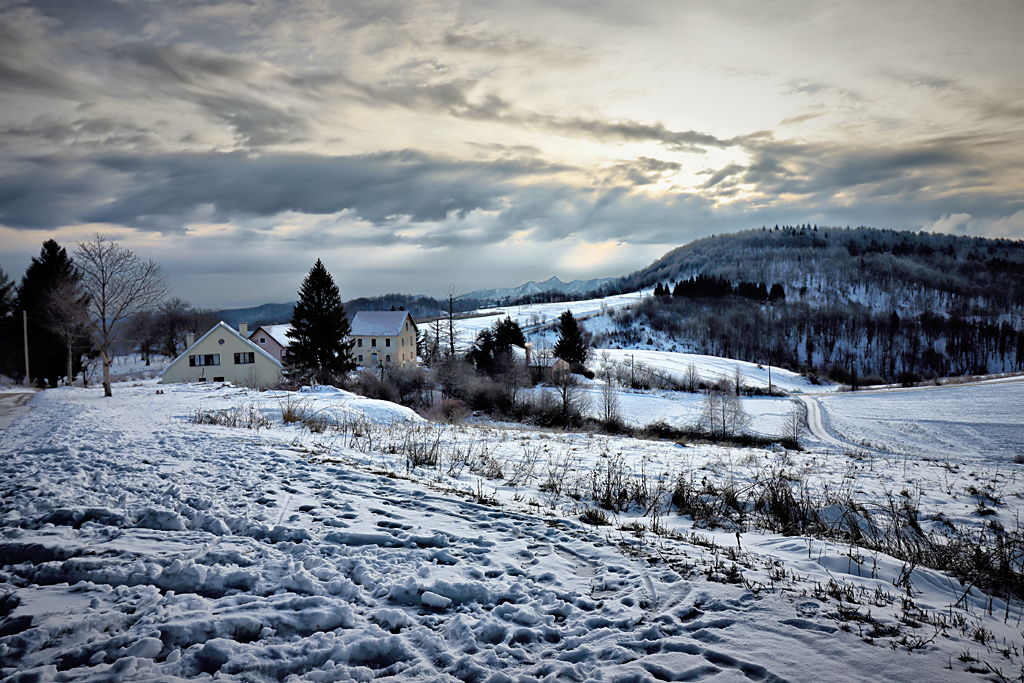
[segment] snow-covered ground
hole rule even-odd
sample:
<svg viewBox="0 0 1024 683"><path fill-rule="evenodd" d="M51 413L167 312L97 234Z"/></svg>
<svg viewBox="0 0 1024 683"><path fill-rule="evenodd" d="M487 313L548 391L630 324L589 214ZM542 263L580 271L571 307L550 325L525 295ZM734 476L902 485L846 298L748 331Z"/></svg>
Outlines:
<svg viewBox="0 0 1024 683"><path fill-rule="evenodd" d="M1024 456L1024 380L1018 378L987 383L954 385L913 389L842 393L818 398L828 414L832 430L847 440L900 453L934 459L960 459L965 457L996 461Z"/></svg>
<svg viewBox="0 0 1024 683"><path fill-rule="evenodd" d="M1013 679L1022 668L1021 606L935 571L842 543L755 531L754 525L709 527L668 510L671 486L654 492L661 505L609 513L613 526L591 526L579 517L604 485L617 478L656 487L681 479L704 483L704 491L755 486L777 467L819 493L824 487L869 508L890 498L919 502L924 530L944 524L928 514L978 529L995 520L1011 528L1020 507L1024 466L986 453L950 453L941 462L879 452L824 453L813 444L804 452L695 446L485 424L456 426L428 423L403 408L332 390L292 394L207 385L159 387L151 380L116 386L111 400L98 389L55 389L36 395L33 410L0 433L0 677L12 681L220 679L246 681L542 681L758 680L763 681L949 681ZM928 418L927 406L910 416L908 404L842 411L847 400L868 407L870 397L839 395L820 398L838 429L879 424L886 411L899 410L947 438L961 430L963 410ZM966 489L992 486L1002 500L982 517ZM981 388L972 405L1012 400L1004 385ZM1010 444L1024 436L1020 418L1003 411ZM305 414L307 423L283 423L283 414ZM207 418L235 420L235 428L205 423Z"/></svg>
<svg viewBox="0 0 1024 683"><path fill-rule="evenodd" d="M807 379L797 373L777 367L770 368L764 365L712 356L676 352L644 350L593 349L589 365L598 372L607 362L623 368L639 365L654 369L664 375L681 381L692 363L701 380L711 385L721 380L733 380L738 367L742 386L767 390L771 381L772 389L790 393L808 392L817 393L836 390L837 384L813 384Z"/></svg>

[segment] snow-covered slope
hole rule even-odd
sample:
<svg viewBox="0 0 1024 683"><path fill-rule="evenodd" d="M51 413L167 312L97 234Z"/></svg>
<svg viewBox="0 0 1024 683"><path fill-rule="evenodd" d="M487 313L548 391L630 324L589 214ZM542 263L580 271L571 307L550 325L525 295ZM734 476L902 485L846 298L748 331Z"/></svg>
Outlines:
<svg viewBox="0 0 1024 683"><path fill-rule="evenodd" d="M579 513L592 504L590 483L646 471L649 486L686 477L718 486L752 487L772 468L785 466L814 490L838 486L860 501L883 500L886 488L902 486L927 492L928 503L954 521L974 519L959 499L965 482L949 482L949 461L907 463L906 457L762 451L534 431L487 424L463 427L427 423L391 403L367 402L335 390L289 394L215 386L171 386L117 385L110 400L100 390L60 389L39 393L32 410L0 435L0 678L12 681L168 681L198 679L249 681L657 681L661 680L860 681L940 681L987 680L969 672L997 669L1011 676L1021 665L1020 607L943 574L849 545L738 528L707 528L659 507L655 514L635 507L611 517L619 526L595 527L581 522ZM1011 523L1018 511L1024 466L1002 462L1004 505L976 523ZM326 417L332 429L281 423L282 410L302 404L305 414ZM257 429L196 424L192 417L235 412ZM408 456L427 453L433 443L440 449L437 466L413 466ZM977 472L986 460L980 454L963 462Z"/></svg>

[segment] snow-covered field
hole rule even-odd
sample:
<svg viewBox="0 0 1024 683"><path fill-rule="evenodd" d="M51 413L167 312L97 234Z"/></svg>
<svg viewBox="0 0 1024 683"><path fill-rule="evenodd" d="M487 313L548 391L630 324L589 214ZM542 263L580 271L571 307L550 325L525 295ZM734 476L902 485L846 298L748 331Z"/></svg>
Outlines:
<svg viewBox="0 0 1024 683"><path fill-rule="evenodd" d="M816 385L797 373L777 367L770 368L759 364L705 355L675 352L644 350L594 349L589 364L593 369L598 370L607 362L626 368L635 365L646 366L681 381L692 363L700 379L710 385L722 380L733 380L738 367L742 386L768 390L770 380L772 389L790 393L810 392L817 393L836 390L837 386L832 384Z"/></svg>
<svg viewBox="0 0 1024 683"><path fill-rule="evenodd" d="M774 468L783 468L812 491L839 491L869 509L893 496L919 503L925 531L948 522L979 528L996 520L1011 528L1020 507L1024 467L994 453L949 454L941 461L877 452L824 453L812 440L805 452L696 446L482 424L457 426L428 423L403 408L332 390L291 394L206 385L164 387L150 381L117 385L111 400L98 389L55 389L36 395L33 410L0 433L0 675L8 681L348 680L575 681L748 680L771 681L943 681L1015 679L1022 667L1021 606L944 574L852 545L754 530L754 523L711 528L668 510L671 489L659 489L663 505L609 513L611 527L580 521L595 494L616 476L654 487L682 479L703 483L705 491L756 486ZM948 439L961 430L964 410L928 417L927 401L911 416L907 404L843 411L847 400L866 407L871 398L846 395L821 398L834 426L873 426L896 409ZM982 517L967 487L998 490L1000 501ZM995 405L1015 398L981 386L970 403ZM1019 414L1002 413L1009 444L1024 436ZM195 418L213 416L253 427L198 424ZM283 423L282 413L305 413L308 423Z"/></svg>
<svg viewBox="0 0 1024 683"><path fill-rule="evenodd" d="M847 439L877 446L894 452L936 459L979 458L992 461L1008 460L1024 454L1024 380L913 389L842 393L819 398L827 411L833 430Z"/></svg>
<svg viewBox="0 0 1024 683"><path fill-rule="evenodd" d="M613 311L632 306L644 298L651 296L653 289L598 299L501 307L477 310L473 317L455 320L459 344L465 349L473 344L479 332L508 317L525 329L534 328L556 322L560 314L569 309L578 320L586 320L606 314Z"/></svg>

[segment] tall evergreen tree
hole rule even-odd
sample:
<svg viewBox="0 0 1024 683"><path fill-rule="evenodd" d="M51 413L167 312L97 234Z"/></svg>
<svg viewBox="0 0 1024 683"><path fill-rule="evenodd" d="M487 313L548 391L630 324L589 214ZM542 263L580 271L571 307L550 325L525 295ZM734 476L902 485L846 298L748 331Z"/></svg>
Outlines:
<svg viewBox="0 0 1024 683"><path fill-rule="evenodd" d="M586 361L589 354L589 347L583 336L582 330L570 311L566 310L559 316L559 337L553 350L555 356L571 364L578 365L583 365Z"/></svg>
<svg viewBox="0 0 1024 683"><path fill-rule="evenodd" d="M354 342L350 337L350 325L346 316L338 287L319 259L303 280L299 293L299 299L294 308L291 320L292 329L286 335L292 340L288 354L289 373L296 379L304 380L313 379L322 383L328 383L356 367L352 351Z"/></svg>
<svg viewBox="0 0 1024 683"><path fill-rule="evenodd" d="M54 292L66 284L75 281L76 276L74 266L65 249L51 238L43 243L39 257L33 257L20 283L17 296L17 309L27 312L30 364L32 378L40 381L44 380L53 387L65 373L69 346L51 327L51 309ZM80 360L75 361L73 372L80 370Z"/></svg>
<svg viewBox="0 0 1024 683"><path fill-rule="evenodd" d="M18 322L15 317L15 283L11 281L5 272L0 267L0 374L13 375L15 371L17 355L21 348L16 332Z"/></svg>

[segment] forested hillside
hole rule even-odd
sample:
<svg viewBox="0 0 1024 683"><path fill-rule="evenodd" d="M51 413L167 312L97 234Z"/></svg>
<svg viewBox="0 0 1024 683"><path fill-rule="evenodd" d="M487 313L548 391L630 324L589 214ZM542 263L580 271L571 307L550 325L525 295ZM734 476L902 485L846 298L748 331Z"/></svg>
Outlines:
<svg viewBox="0 0 1024 683"><path fill-rule="evenodd" d="M862 228L848 229L805 226L766 228L702 239L674 250L647 268L623 278L626 288L658 285L659 296L619 319L619 328L609 334L614 342L637 343L650 330L699 352L828 372L844 382L868 375L890 380L941 375L1024 369L1024 242Z"/></svg>

